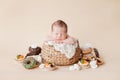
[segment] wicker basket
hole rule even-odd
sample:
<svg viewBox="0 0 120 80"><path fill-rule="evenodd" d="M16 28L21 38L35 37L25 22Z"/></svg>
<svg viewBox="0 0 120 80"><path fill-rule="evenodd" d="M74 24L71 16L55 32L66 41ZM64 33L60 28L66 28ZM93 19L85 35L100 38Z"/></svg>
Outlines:
<svg viewBox="0 0 120 80"><path fill-rule="evenodd" d="M70 59L65 56L65 54L61 54L61 52L60 51L56 51L53 46L48 45L44 44L43 43L41 55L43 60L43 62L51 62L59 66L64 66L73 64L77 62L78 62L78 61L81 56L80 57L81 51L79 45L78 46L76 49L76 51L73 57L71 58ZM79 43L78 42L78 44L79 44Z"/></svg>

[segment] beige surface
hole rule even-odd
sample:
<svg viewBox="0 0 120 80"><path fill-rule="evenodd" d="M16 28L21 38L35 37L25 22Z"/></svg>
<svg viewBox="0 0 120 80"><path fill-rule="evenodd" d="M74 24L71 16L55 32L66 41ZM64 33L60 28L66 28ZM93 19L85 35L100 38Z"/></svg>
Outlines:
<svg viewBox="0 0 120 80"><path fill-rule="evenodd" d="M62 79L68 80L66 79L73 80L73 79L80 80L119 80L120 78L119 73L120 75L120 47L119 49L120 41L120 0L0 0L0 64L0 80L64 80ZM69 34L79 39L81 45L86 44L84 43L90 42L92 43L94 47L98 48L102 58L103 58L106 64L102 66L97 69L92 69L77 71L71 71L73 72L68 71L68 67L62 67L58 70L53 72L43 72L39 70L41 69L28 70L24 69L23 66L14 60L15 56L20 53L21 54L26 54L28 51L28 47L33 43L41 46L42 40L46 34L47 36L48 32L49 34L51 23L58 19L60 19L65 20L69 27Z"/></svg>

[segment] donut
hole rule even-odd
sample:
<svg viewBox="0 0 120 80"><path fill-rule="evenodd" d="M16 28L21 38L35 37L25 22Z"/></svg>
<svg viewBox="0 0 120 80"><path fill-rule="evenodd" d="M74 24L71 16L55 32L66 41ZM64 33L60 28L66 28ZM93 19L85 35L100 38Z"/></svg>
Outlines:
<svg viewBox="0 0 120 80"><path fill-rule="evenodd" d="M35 67L37 63L37 61L32 57L28 57L30 58L26 58L23 62L23 66L27 69L31 69Z"/></svg>
<svg viewBox="0 0 120 80"><path fill-rule="evenodd" d="M105 64L104 63L104 61L100 58L96 58L98 66L99 65Z"/></svg>
<svg viewBox="0 0 120 80"><path fill-rule="evenodd" d="M29 53L26 54L25 58L28 56L39 55L41 52L41 47L38 47L34 45L33 47L33 45L29 47Z"/></svg>

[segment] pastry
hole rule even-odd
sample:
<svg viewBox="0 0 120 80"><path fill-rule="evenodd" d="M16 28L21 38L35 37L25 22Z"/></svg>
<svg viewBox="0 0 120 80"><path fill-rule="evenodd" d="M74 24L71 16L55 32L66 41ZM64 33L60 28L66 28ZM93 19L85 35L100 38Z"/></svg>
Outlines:
<svg viewBox="0 0 120 80"><path fill-rule="evenodd" d="M23 66L27 69L32 69L38 66L40 64L32 57L28 57L30 58L26 58L23 62Z"/></svg>
<svg viewBox="0 0 120 80"><path fill-rule="evenodd" d="M39 47L35 45L31 45L29 48L29 53L26 53L28 54L24 57L26 58L28 56L39 55L41 52L41 47Z"/></svg>
<svg viewBox="0 0 120 80"><path fill-rule="evenodd" d="M16 60L18 61L22 61L24 58L24 56L20 54L16 56Z"/></svg>
<svg viewBox="0 0 120 80"><path fill-rule="evenodd" d="M52 63L48 62L43 64L42 64L39 66L42 70L47 71L52 71L57 69L57 67Z"/></svg>

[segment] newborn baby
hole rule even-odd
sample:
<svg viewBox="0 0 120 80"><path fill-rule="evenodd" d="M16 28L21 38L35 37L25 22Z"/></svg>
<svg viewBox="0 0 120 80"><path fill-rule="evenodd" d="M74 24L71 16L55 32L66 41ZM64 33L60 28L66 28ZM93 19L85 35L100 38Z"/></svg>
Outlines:
<svg viewBox="0 0 120 80"><path fill-rule="evenodd" d="M57 43L61 43L70 44L74 44L75 43L75 39L67 34L67 25L64 21L60 20L58 20L54 22L51 27L51 34L48 36L47 37L45 40L46 41L55 41Z"/></svg>
<svg viewBox="0 0 120 80"><path fill-rule="evenodd" d="M69 65L74 63L78 61L80 57L80 51L79 46L77 40L72 37L68 35L67 30L67 25L64 21L60 20L58 20L54 22L51 27L51 34L48 36L47 37L42 47L42 51L41 53L43 60L45 60L47 62L51 62L56 64L57 65Z"/></svg>

